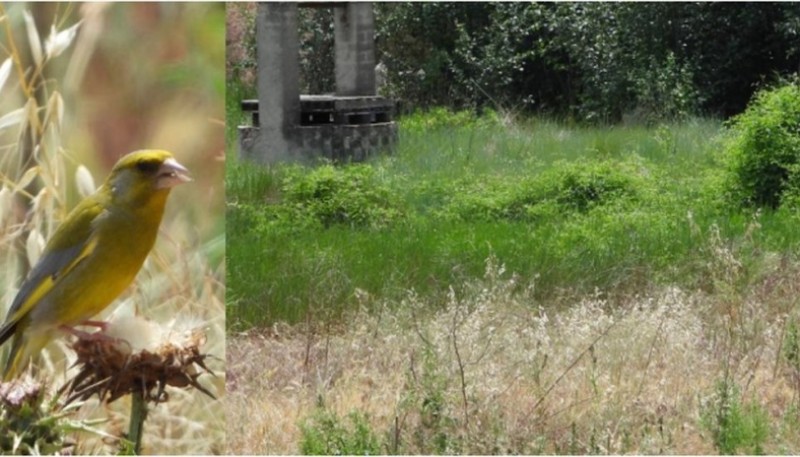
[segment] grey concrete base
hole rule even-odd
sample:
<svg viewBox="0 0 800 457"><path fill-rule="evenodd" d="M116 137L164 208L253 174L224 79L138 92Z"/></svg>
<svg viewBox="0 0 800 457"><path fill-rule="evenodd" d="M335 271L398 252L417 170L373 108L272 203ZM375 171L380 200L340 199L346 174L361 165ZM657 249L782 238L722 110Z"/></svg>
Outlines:
<svg viewBox="0 0 800 457"><path fill-rule="evenodd" d="M274 163L284 161L312 162L318 158L323 157L337 162L362 161L374 154L392 151L397 141L397 124L393 122L359 125L338 125L296 126L289 129L286 133L287 146L274 145L258 145L260 132L258 127L240 126L238 131L239 141L239 155L242 159L265 163Z"/></svg>

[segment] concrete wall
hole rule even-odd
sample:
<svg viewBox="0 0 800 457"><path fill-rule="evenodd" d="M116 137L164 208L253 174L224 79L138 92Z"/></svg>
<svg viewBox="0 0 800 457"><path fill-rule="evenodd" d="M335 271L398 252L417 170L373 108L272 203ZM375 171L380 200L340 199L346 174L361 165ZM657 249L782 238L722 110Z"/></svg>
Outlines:
<svg viewBox="0 0 800 457"><path fill-rule="evenodd" d="M307 160L319 157L326 157L337 161L362 160L371 154L392 149L397 140L397 125L393 122L382 122L359 125L348 124L301 126L301 107L299 89L299 63L298 6L296 2L263 2L258 4L256 33L258 66L258 108L259 126L239 126L239 156L247 160L266 163L290 160ZM337 96L375 96L374 20L371 2L336 4L334 9ZM359 100L347 100L350 105L358 105ZM363 100L368 104L375 100Z"/></svg>
<svg viewBox="0 0 800 457"><path fill-rule="evenodd" d="M375 66L374 39L374 20L371 2L350 2L342 6L335 6L334 12L335 63L336 75L336 94L342 96L369 95L376 95Z"/></svg>
<svg viewBox="0 0 800 457"><path fill-rule="evenodd" d="M297 15L297 3L268 2L258 4L256 30L258 69L258 83L260 135L254 147L258 149L268 149L285 152L289 158L292 147L287 141L286 132L300 121L299 81L299 45Z"/></svg>

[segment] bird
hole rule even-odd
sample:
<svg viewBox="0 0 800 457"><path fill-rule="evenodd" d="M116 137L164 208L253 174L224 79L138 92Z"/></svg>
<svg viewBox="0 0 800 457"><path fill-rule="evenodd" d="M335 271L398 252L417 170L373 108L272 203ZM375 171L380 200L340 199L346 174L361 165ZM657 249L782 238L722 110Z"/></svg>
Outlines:
<svg viewBox="0 0 800 457"><path fill-rule="evenodd" d="M3 380L9 381L19 376L34 357L61 332L80 334L74 327L78 325L103 325L90 319L111 304L134 280L155 242L169 193L175 186L192 180L189 171L166 150L149 149L132 152L119 159L102 185L74 207L49 239L40 257L23 282L0 329L0 346L12 339L10 352L3 372Z"/></svg>

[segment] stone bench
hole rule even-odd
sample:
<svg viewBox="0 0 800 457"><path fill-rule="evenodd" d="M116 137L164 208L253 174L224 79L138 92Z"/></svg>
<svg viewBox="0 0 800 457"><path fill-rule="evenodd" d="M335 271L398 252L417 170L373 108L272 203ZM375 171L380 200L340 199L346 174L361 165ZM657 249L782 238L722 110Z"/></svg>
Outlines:
<svg viewBox="0 0 800 457"><path fill-rule="evenodd" d="M329 124L336 125L359 125L378 124L392 122L394 118L394 103L381 96L345 96L323 95L300 95L300 126L323 125ZM248 99L241 102L242 111L251 114L252 124L255 128L260 126L258 111L258 99Z"/></svg>

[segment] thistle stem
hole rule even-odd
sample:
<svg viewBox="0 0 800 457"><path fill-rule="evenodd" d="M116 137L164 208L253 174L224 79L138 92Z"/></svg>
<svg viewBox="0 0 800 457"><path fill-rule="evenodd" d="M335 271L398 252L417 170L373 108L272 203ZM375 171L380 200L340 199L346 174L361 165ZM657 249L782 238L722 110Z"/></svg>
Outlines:
<svg viewBox="0 0 800 457"><path fill-rule="evenodd" d="M135 455L140 455L144 424L147 414L147 404L142 391L137 391L132 393L131 411L128 438L133 443L133 451Z"/></svg>

